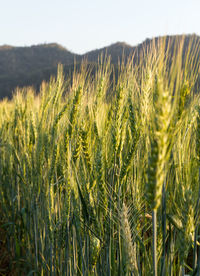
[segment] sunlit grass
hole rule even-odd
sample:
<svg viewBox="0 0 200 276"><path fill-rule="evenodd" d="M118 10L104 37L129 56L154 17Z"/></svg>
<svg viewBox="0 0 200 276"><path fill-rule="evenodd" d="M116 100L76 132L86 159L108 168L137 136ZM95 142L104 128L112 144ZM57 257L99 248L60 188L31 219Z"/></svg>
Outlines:
<svg viewBox="0 0 200 276"><path fill-rule="evenodd" d="M193 57L199 52L199 45L187 48L187 55L182 55L184 40L175 42L172 60L171 45L162 38L158 45L154 45L141 58L139 64L133 65L131 58L126 65L122 63L119 69L118 79L115 83L111 78L113 69L109 59L101 59L94 75L84 63L79 72L75 72L72 80L65 79L60 65L57 78L42 84L40 94L36 96L31 88L18 90L12 100L0 102L0 200L2 244L0 269L0 274L21 275L167 275L175 275L187 273L197 276L200 270L199 237L200 163L200 100L198 92L199 61Z"/></svg>

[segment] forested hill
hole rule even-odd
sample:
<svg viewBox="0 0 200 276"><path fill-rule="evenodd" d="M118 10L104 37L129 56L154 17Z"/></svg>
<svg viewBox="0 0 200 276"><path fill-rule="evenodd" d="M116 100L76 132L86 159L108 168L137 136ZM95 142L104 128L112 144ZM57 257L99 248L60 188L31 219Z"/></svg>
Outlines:
<svg viewBox="0 0 200 276"><path fill-rule="evenodd" d="M53 43L54 44L47 44L28 47L21 47L1 46L0 49L0 98L6 97L11 97L13 89L17 86L25 86L32 85L36 87L44 80L48 80L50 76L56 72L57 65L58 63L67 64L73 64L75 58L79 57L79 56L70 52L61 46Z"/></svg>
<svg viewBox="0 0 200 276"><path fill-rule="evenodd" d="M57 70L57 64L60 63L64 65L64 69L66 74L70 71L73 71L74 62L79 65L83 59L87 59L89 63L97 63L98 59L101 54L111 56L111 62L116 65L122 58L126 59L133 54L135 55L135 60L143 53L147 52L147 48L153 41L157 44L159 37L154 39L147 39L142 43L134 47L122 42L118 42L109 46L88 52L83 55L78 55L69 51L65 48L55 43L39 45L28 47L13 47L8 45L0 46L0 99L6 97L10 98L14 90L18 85L20 87L33 85L38 90L41 83L44 80L48 81L51 75L55 75ZM185 47L190 44L190 41L195 41L195 45L190 45L196 49L198 43L200 43L200 37L195 35L187 35L185 41ZM174 41L176 38L181 40L182 36L167 36L166 40ZM195 53L199 57L199 47Z"/></svg>

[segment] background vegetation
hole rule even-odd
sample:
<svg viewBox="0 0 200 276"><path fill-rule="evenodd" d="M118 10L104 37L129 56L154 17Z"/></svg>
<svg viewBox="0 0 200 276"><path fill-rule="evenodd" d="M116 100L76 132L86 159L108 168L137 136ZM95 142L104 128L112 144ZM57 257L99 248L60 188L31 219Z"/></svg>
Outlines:
<svg viewBox="0 0 200 276"><path fill-rule="evenodd" d="M142 51L137 64L130 58L128 62L119 64L116 81L111 81L115 75L109 58L100 58L96 70L83 63L70 79L64 79L62 66L58 67L57 77L41 85L40 94L35 96L33 89L19 89L11 101L3 100L0 105L0 216L1 228L0 273L14 275L177 275L200 275L200 231L199 227L200 175L200 102L198 85L199 71L199 40L194 37L188 44L184 39L171 40L164 38L153 42Z"/></svg>
<svg viewBox="0 0 200 276"><path fill-rule="evenodd" d="M71 75L74 70L74 65L80 69L82 60L87 59L88 64L93 64L95 68L98 63L98 57L102 55L110 56L112 65L115 66L115 72L118 68L118 62L124 60L126 63L130 56L134 55L133 63L138 63L143 52L148 50L149 46L152 44L152 40L148 39L135 47L133 47L125 43L119 42L103 48L80 55L75 54L69 51L65 48L55 43L39 45L28 47L14 47L5 45L0 47L0 99L7 98L11 99L16 87L33 86L36 91L39 92L40 86L43 80L48 81L52 75L56 77L58 63L64 64L63 69L65 75ZM187 35L184 39L183 52L184 53L190 43L192 48L196 47L191 42L195 40L200 41L200 37L193 35ZM166 41L170 40L174 41L183 39L183 36L167 36ZM155 38L153 43L157 44L160 38ZM199 58L199 51L198 54L198 59Z"/></svg>

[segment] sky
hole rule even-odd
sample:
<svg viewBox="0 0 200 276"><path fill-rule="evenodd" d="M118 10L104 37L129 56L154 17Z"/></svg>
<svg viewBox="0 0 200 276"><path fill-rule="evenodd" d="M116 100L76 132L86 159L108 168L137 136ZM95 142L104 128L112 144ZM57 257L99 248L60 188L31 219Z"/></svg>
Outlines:
<svg viewBox="0 0 200 276"><path fill-rule="evenodd" d="M113 43L121 41L134 46L148 38L152 38L156 36L171 34L191 34L195 33L200 36L200 0L107 0L0 0L0 45L27 46L55 42L62 45L70 51L78 54L82 54L88 51L107 46Z"/></svg>

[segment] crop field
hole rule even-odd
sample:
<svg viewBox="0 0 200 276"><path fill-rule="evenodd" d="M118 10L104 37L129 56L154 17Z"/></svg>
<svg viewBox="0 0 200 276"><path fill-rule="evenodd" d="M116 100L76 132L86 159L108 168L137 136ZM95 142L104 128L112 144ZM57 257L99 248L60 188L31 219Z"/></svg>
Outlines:
<svg viewBox="0 0 200 276"><path fill-rule="evenodd" d="M57 78L51 78L50 83L42 83L39 95L31 88L18 89L11 101L3 100L0 104L0 275L129 275L139 276L160 275L200 275L200 86L199 62L200 45L193 40L183 52L184 40L176 40L173 45L163 39L153 45L144 53L137 64L133 64L131 56L128 62L119 63L117 77L108 56L100 58L95 73L84 61L80 70L75 70L71 80L63 75L62 66L58 66Z"/></svg>

